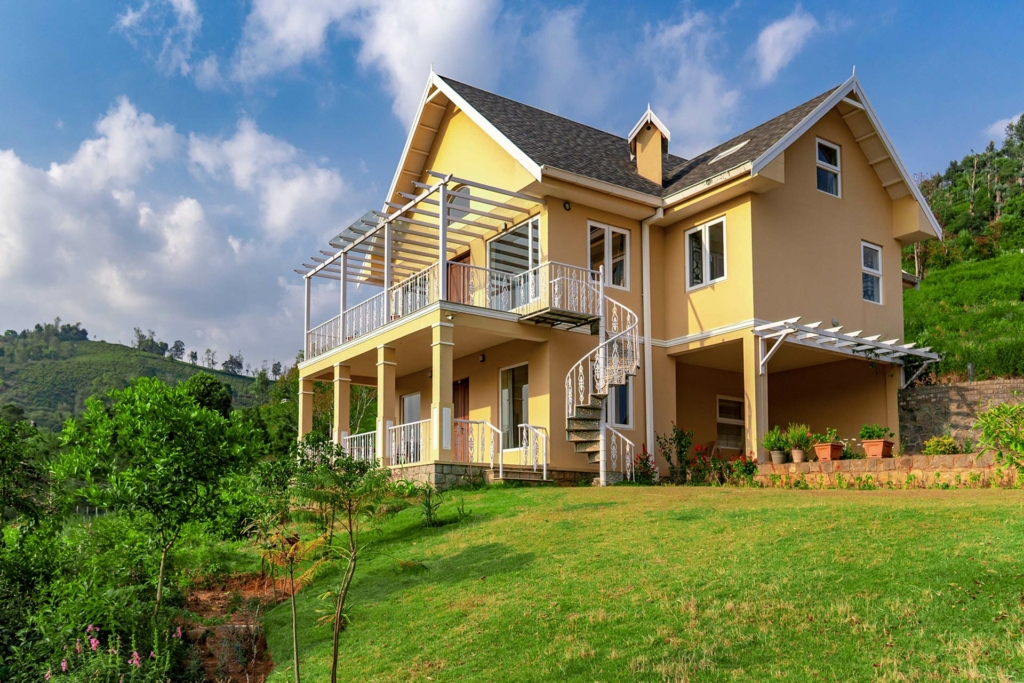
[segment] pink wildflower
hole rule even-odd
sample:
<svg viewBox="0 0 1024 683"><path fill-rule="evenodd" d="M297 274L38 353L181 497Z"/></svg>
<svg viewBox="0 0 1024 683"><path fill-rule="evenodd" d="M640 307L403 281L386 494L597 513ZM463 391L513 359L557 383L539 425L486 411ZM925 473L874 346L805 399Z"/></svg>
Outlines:
<svg viewBox="0 0 1024 683"><path fill-rule="evenodd" d="M182 630L180 626L179 625L176 629L176 633L175 633L174 637L179 639L182 638Z"/></svg>
<svg viewBox="0 0 1024 683"><path fill-rule="evenodd" d="M67 660L66 659L62 660L61 665L62 672L66 672L67 670Z"/></svg>
<svg viewBox="0 0 1024 683"><path fill-rule="evenodd" d="M46 681L50 681L52 676L50 670L48 670L45 675L44 678Z"/></svg>
<svg viewBox="0 0 1024 683"><path fill-rule="evenodd" d="M156 657L155 652L151 651L150 656L151 659L156 659Z"/></svg>
<svg viewBox="0 0 1024 683"><path fill-rule="evenodd" d="M133 651L131 658L128 661L129 664L134 666L141 669L141 659L139 654L137 651Z"/></svg>
<svg viewBox="0 0 1024 683"><path fill-rule="evenodd" d="M99 644L99 640L98 639L94 637L90 637L89 642L92 650L95 651L97 650Z"/></svg>
<svg viewBox="0 0 1024 683"><path fill-rule="evenodd" d="M77 653L81 654L82 650L80 639L76 639L76 643L75 647L76 653Z"/></svg>

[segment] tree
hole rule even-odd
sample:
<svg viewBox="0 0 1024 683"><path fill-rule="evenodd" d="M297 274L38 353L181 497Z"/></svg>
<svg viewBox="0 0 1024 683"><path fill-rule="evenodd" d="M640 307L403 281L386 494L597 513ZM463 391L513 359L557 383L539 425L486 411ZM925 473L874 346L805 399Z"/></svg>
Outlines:
<svg viewBox="0 0 1024 683"><path fill-rule="evenodd" d="M229 387L208 373L201 372L192 376L181 385L183 390L195 399L200 406L217 412L225 418L229 417L232 409L232 399Z"/></svg>
<svg viewBox="0 0 1024 683"><path fill-rule="evenodd" d="M275 361L271 368L271 372L272 376L275 381L281 376L282 372L282 366L279 361Z"/></svg>
<svg viewBox="0 0 1024 683"><path fill-rule="evenodd" d="M198 351L193 350L188 353L189 362L193 365L197 365L198 361Z"/></svg>
<svg viewBox="0 0 1024 683"><path fill-rule="evenodd" d="M185 348L184 342L180 340L176 340L171 346L169 350L169 355L173 360L180 361L184 358Z"/></svg>
<svg viewBox="0 0 1024 683"><path fill-rule="evenodd" d="M344 629L346 600L356 570L361 551L365 550L365 545L361 545L361 534L364 523L376 521L398 508L386 504L395 492L389 469L378 467L374 461L356 460L347 456L341 448L329 442L323 443L314 437L302 445L315 450L314 466L300 474L296 497L330 512L331 520L327 534L327 552L333 552L333 527L337 516L346 533L347 549L337 551L346 559L346 568L337 590L332 592L334 600L331 683L336 683L340 632Z"/></svg>
<svg viewBox="0 0 1024 683"><path fill-rule="evenodd" d="M256 374L253 384L253 391L260 405L266 403L270 392L271 383L267 375L266 370L261 368Z"/></svg>
<svg viewBox="0 0 1024 683"><path fill-rule="evenodd" d="M308 557L312 556L323 548L326 538L322 535L303 542L299 537L290 535L282 528L272 535L267 546L266 557L273 564L284 567L288 573L292 626L293 654L293 671L295 683L300 683L300 673L298 647L297 613L295 596L296 586L303 587L312 582L317 572L326 562L326 558L320 558L297 578L295 574L296 567Z"/></svg>
<svg viewBox="0 0 1024 683"><path fill-rule="evenodd" d="M37 430L24 421L8 421L0 418L0 522L9 518L23 515L35 521L39 520L43 507L47 486L47 480L44 472L33 456L33 442L38 436ZM0 532L0 547L4 542L4 534Z"/></svg>
<svg viewBox="0 0 1024 683"><path fill-rule="evenodd" d="M241 374L244 367L244 359L240 351L237 355L229 354L229 358L222 363L222 369L226 372L237 375Z"/></svg>
<svg viewBox="0 0 1024 683"><path fill-rule="evenodd" d="M242 422L232 423L218 412L201 406L182 384L172 389L156 379L143 377L124 390L110 392L111 407L95 397L88 400L82 418L68 420L62 435L63 454L54 469L55 476L75 493L98 506L118 509L136 522L149 527L159 539L160 559L154 614L158 612L161 603L167 556L188 522L212 518L223 481L248 458L251 440Z"/></svg>
<svg viewBox="0 0 1024 683"><path fill-rule="evenodd" d="M204 352L203 358L204 360L203 362L205 367L212 369L216 368L216 352L208 348Z"/></svg>
<svg viewBox="0 0 1024 683"><path fill-rule="evenodd" d="M133 347L143 352L164 356L167 352L168 346L166 342L156 340L154 331L149 330L148 334L143 332L140 328L136 327L134 330L134 338Z"/></svg>

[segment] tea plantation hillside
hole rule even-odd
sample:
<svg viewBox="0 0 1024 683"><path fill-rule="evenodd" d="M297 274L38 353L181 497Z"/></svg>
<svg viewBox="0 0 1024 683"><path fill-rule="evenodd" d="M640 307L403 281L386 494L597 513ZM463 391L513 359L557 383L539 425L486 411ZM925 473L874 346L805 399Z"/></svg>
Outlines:
<svg viewBox="0 0 1024 683"><path fill-rule="evenodd" d="M1024 253L1006 253L993 259L956 264L943 269L930 271L922 282L919 291L909 290L904 294L905 334L907 340L916 342L920 346L930 346L944 357L936 370L937 374L966 377L968 364L973 362L976 379L1004 376L1024 376Z"/></svg>
<svg viewBox="0 0 1024 683"><path fill-rule="evenodd" d="M0 337L0 405L13 404L25 410L25 419L34 420L42 427L58 430L65 419L81 412L87 397L126 387L135 378L144 376L158 378L170 384L176 384L199 372L211 373L230 386L236 407L251 404L251 378L209 369L120 345L100 341L51 339L44 345L26 345L8 337Z"/></svg>

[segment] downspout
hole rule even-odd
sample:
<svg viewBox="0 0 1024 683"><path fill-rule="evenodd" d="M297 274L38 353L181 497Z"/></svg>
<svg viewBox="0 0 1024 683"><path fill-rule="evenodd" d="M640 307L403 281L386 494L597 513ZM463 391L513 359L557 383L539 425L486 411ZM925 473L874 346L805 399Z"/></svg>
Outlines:
<svg viewBox="0 0 1024 683"><path fill-rule="evenodd" d="M650 226L651 222L661 219L664 215L664 209L659 207L653 215L641 221L642 233L642 262L643 280L642 285L643 307L644 359L645 419L645 432L646 444L653 454L655 436L654 427L653 404L654 400L653 381L653 367L651 312Z"/></svg>

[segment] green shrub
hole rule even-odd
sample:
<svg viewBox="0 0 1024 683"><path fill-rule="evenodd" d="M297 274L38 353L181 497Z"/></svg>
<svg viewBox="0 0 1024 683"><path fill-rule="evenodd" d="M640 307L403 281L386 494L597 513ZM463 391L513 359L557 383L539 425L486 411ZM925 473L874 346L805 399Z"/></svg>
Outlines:
<svg viewBox="0 0 1024 683"><path fill-rule="evenodd" d="M891 439L895 434L887 427L883 427L877 424L870 425L866 424L862 426L858 437L864 440Z"/></svg>
<svg viewBox="0 0 1024 683"><path fill-rule="evenodd" d="M810 451L812 444L811 439L812 435L807 424L790 423L786 436L790 448L795 450Z"/></svg>
<svg viewBox="0 0 1024 683"><path fill-rule="evenodd" d="M955 440L949 436L936 436L924 442L923 453L926 455L940 455L959 454L960 450Z"/></svg>
<svg viewBox="0 0 1024 683"><path fill-rule="evenodd" d="M669 466L669 480L674 484L681 485L686 483L688 479L688 461L689 451L693 441L693 434L692 430L686 430L673 423L671 433L667 435L655 435L658 447Z"/></svg>
<svg viewBox="0 0 1024 683"><path fill-rule="evenodd" d="M778 425L776 425L767 432L761 445L768 451L786 451L789 447L789 443L787 438Z"/></svg>
<svg viewBox="0 0 1024 683"><path fill-rule="evenodd" d="M1024 464L1024 403L998 405L979 415L976 423L981 429L981 444L996 451L1000 459L1004 462L1020 467Z"/></svg>
<svg viewBox="0 0 1024 683"><path fill-rule="evenodd" d="M822 443L835 443L839 442L838 431L834 428L829 427L824 433L817 433L812 435L811 439L815 444Z"/></svg>

